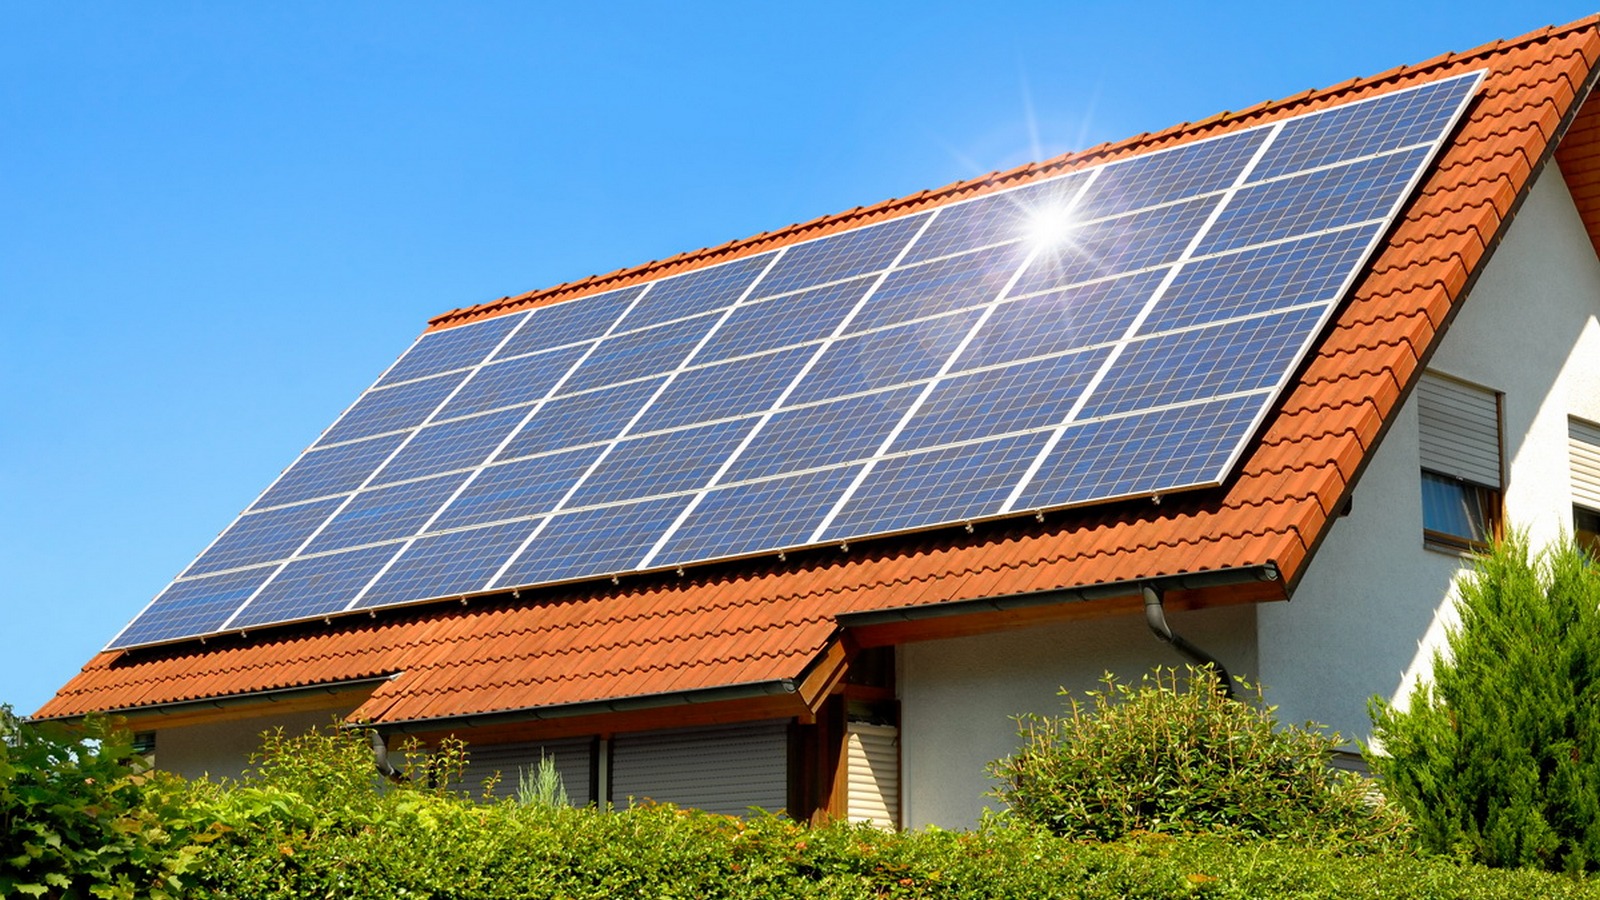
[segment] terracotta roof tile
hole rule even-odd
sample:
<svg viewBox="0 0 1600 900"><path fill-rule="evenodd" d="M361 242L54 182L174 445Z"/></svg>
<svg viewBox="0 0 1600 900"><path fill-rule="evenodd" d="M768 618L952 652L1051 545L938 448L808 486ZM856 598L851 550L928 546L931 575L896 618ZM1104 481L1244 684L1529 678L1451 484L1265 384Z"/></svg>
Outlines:
<svg viewBox="0 0 1600 900"><path fill-rule="evenodd" d="M439 328L645 280L1143 151L1238 129L1457 72L1488 68L1482 92L1395 229L1231 480L1219 489L1174 495L1158 506L1144 501L1048 513L1043 523L1026 518L859 543L846 552L827 547L790 556L728 563L681 576L641 576L453 604L381 612L375 619L291 627L175 648L100 653L38 713L45 718L396 675L374 691L354 715L382 722L405 722L799 678L836 636L838 615L1273 563L1290 589L1342 504L1364 460L1502 229L1565 121L1572 124L1556 155L1592 239L1600 246L1600 107L1573 108L1600 58L1600 17L1583 21L1145 135L604 275L443 314L431 324Z"/></svg>

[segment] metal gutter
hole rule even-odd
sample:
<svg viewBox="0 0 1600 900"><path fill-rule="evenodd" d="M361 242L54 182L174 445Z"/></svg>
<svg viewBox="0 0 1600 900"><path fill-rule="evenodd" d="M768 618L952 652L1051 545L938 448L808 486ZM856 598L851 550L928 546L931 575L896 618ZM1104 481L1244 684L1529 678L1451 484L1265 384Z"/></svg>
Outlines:
<svg viewBox="0 0 1600 900"><path fill-rule="evenodd" d="M117 708L93 712L27 719L34 722L79 720L90 714L101 714L149 719L189 713L196 710L223 709L260 703L273 704L287 700L319 694L333 695L369 686L377 686L398 676L391 674L309 686L288 687L210 698L201 698L146 706Z"/></svg>

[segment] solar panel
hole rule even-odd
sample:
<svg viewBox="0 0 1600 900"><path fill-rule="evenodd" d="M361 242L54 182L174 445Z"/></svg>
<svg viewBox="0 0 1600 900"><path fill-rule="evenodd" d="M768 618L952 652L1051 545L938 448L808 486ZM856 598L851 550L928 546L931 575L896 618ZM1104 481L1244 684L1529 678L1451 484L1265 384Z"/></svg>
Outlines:
<svg viewBox="0 0 1600 900"><path fill-rule="evenodd" d="M958 201L663 278L426 333L109 645L124 648L390 606L729 558L1222 483L1478 87L1478 73L1435 82Z"/></svg>

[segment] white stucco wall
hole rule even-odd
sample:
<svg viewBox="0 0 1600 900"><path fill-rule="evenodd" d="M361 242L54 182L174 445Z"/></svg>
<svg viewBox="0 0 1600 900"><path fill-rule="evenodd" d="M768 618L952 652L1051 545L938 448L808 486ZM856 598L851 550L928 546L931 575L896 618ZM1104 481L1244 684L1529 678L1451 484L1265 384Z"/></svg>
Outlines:
<svg viewBox="0 0 1600 900"><path fill-rule="evenodd" d="M271 715L211 724L206 724L156 730L156 766L191 779L207 777L213 780L238 777L244 772L250 755L260 750L262 733L281 726L287 734L293 735L329 726L341 711L320 711Z"/></svg>
<svg viewBox="0 0 1600 900"><path fill-rule="evenodd" d="M1132 680L1158 665L1181 666L1186 660L1151 634L1140 612L1109 619L1072 622L971 637L903 645L899 650L898 682L901 702L902 823L913 828L933 824L952 828L973 826L985 805L1000 809L999 802L983 795L994 786L986 775L986 764L1009 754L1017 747L1015 715L1026 713L1057 714L1063 709L1062 687L1076 694L1096 687L1107 670ZM1218 657L1235 673L1251 676L1256 667L1254 648L1256 607L1240 606L1168 614L1172 629Z"/></svg>
<svg viewBox="0 0 1600 900"><path fill-rule="evenodd" d="M1285 721L1316 720L1362 742L1370 735L1366 701L1374 695L1401 702L1417 679L1426 675L1434 650L1443 644L1454 582L1461 572L1461 557L1422 547L1417 408L1414 396L1404 407L1355 490L1351 515L1336 524L1289 603L1263 606L1258 619L1260 676ZM1552 164L1541 176L1428 367L1502 393L1506 471L1505 510L1509 525L1526 529L1537 546L1572 528L1567 439L1567 416L1600 417L1600 266L1558 171Z"/></svg>

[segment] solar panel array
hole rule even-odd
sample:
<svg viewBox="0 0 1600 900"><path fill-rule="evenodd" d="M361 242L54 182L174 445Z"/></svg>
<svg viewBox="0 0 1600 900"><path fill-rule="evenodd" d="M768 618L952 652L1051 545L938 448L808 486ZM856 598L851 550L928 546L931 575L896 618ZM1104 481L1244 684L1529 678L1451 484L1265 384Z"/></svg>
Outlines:
<svg viewBox="0 0 1600 900"><path fill-rule="evenodd" d="M399 604L684 564L1221 483L1473 94L1476 73L1114 162L659 280L425 334L115 639L112 648L142 645Z"/></svg>

